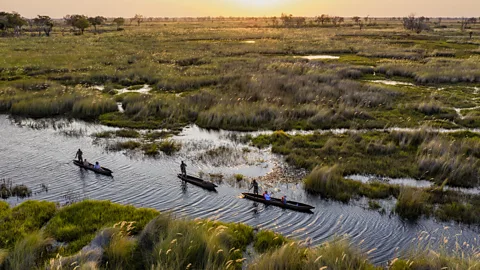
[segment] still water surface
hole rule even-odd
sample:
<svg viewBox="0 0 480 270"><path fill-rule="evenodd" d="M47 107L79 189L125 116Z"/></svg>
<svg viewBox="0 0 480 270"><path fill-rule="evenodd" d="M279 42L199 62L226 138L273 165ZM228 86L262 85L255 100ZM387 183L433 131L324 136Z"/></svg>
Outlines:
<svg viewBox="0 0 480 270"><path fill-rule="evenodd" d="M207 131L192 126L173 138L183 143L182 151L171 157L161 155L157 159L147 158L140 154L121 152L109 152L105 150L109 140L95 139L90 135L96 132L113 129L101 125L89 124L79 121L62 121L47 123L40 129L37 121L22 120L16 123L4 115L0 115L0 179L10 179L16 184L27 184L35 193L30 199L51 201L64 203L67 198L109 200L120 203L172 212L179 217L219 219L228 222L240 222L266 229L270 229L299 240L311 239L311 245L317 245L337 235L349 235L352 242L360 246L375 263L383 264L399 255L408 248L426 245L434 246L443 245L445 236L449 239L449 244L466 242L471 247L479 247L479 229L459 225L440 223L427 218L416 223L406 223L394 215L382 214L367 209L362 202L347 204L323 200L305 193L299 184L276 184L276 196L287 195L289 199L304 202L315 206L314 214L305 214L262 205L240 198L240 193L246 191L230 180L219 185L217 193L209 192L195 186L185 185L176 177L181 159L187 161L189 173L221 173L227 176L240 173L250 177L264 176L271 171L278 158L268 150L259 150L231 140L232 132L220 131ZM76 167L71 162L78 148L82 149L88 161L96 161L114 171L114 178L95 174ZM221 145L233 151L230 156L213 159L205 158L205 152ZM15 205L23 201L12 197L8 202ZM41 184L48 186L48 192L42 191Z"/></svg>

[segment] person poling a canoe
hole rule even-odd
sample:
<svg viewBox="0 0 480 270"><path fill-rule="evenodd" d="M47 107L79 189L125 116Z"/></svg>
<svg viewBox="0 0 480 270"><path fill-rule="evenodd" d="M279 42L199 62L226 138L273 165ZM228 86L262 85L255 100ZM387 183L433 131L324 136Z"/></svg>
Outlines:
<svg viewBox="0 0 480 270"><path fill-rule="evenodd" d="M258 195L259 194L258 191L258 184L256 180L252 180L254 181L252 182L250 187L249 190L253 188L253 190L254 194Z"/></svg>
<svg viewBox="0 0 480 270"><path fill-rule="evenodd" d="M180 166L181 170L181 173L185 176L187 175L186 170L187 165L183 162L185 161L182 161Z"/></svg>
<svg viewBox="0 0 480 270"><path fill-rule="evenodd" d="M83 156L82 158L83 154L83 153L80 148L79 150L78 148L78 152L77 150L75 158L79 158L78 159L79 162L83 162Z"/></svg>

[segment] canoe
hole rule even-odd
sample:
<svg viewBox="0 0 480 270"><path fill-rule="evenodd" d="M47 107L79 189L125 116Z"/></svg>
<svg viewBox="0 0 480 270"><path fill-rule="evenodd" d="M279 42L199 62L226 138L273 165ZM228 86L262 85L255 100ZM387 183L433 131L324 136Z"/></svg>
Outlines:
<svg viewBox="0 0 480 270"><path fill-rule="evenodd" d="M96 173L109 176L113 176L112 175L113 172L111 170L104 167L101 167L101 169L94 169L93 167L94 165L90 163L89 164L91 165L87 166L86 166L81 162L77 160L73 160L73 163L78 166L85 169L93 171Z"/></svg>
<svg viewBox="0 0 480 270"><path fill-rule="evenodd" d="M287 200L287 203L282 203L281 199L273 198L272 197L270 201L265 200L263 196L262 195L258 195L251 193L242 193L246 199L247 199L263 203L267 205L272 205L287 209L303 212L310 212L311 214L311 210L315 208L315 207L305 204Z"/></svg>
<svg viewBox="0 0 480 270"><path fill-rule="evenodd" d="M216 189L214 189L218 186L211 182L208 182L196 177L188 175L185 176L181 174L176 175L182 180L184 181L211 191L216 191Z"/></svg>

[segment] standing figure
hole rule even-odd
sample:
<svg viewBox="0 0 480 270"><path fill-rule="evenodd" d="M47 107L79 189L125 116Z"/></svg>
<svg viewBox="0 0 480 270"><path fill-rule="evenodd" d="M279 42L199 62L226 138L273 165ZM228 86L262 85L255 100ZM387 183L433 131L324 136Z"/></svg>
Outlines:
<svg viewBox="0 0 480 270"><path fill-rule="evenodd" d="M181 167L181 171L182 175L187 176L186 169L187 165L183 162L185 161L182 161L180 167Z"/></svg>
<svg viewBox="0 0 480 270"><path fill-rule="evenodd" d="M252 182L250 187L249 190L253 188L253 191L255 195L258 195L258 184L254 178L253 182Z"/></svg>
<svg viewBox="0 0 480 270"><path fill-rule="evenodd" d="M75 158L79 158L78 159L79 162L83 162L83 157L82 159L83 153L80 148L79 150L78 148L78 152L77 150Z"/></svg>

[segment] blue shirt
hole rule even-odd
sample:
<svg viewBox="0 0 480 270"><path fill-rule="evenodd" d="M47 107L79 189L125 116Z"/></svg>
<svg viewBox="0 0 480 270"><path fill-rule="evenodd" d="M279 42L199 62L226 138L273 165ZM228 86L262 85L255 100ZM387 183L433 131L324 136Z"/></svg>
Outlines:
<svg viewBox="0 0 480 270"><path fill-rule="evenodd" d="M265 194L265 200L270 200L271 198L270 194L266 193L268 194Z"/></svg>

